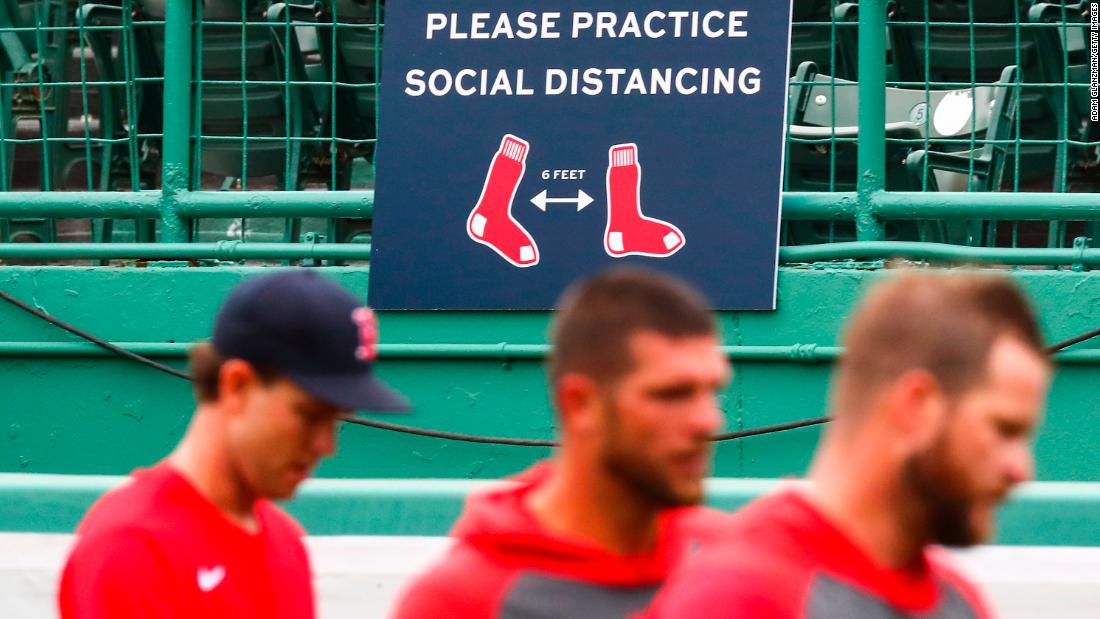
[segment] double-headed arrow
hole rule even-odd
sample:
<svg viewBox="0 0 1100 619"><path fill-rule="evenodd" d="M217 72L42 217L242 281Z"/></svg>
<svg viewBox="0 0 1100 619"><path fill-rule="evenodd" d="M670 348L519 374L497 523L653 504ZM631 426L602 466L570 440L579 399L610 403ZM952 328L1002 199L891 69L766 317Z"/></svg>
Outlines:
<svg viewBox="0 0 1100 619"><path fill-rule="evenodd" d="M579 212L595 200L582 190L578 190L576 198L549 198L547 195L548 191L544 190L531 199L532 203L541 210L545 212L548 204L553 204L557 203L566 204L576 204L576 210Z"/></svg>

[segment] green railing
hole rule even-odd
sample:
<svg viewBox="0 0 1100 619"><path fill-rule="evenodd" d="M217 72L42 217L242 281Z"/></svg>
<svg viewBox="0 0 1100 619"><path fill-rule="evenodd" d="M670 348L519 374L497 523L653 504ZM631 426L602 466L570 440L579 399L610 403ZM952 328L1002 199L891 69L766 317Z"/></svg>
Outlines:
<svg viewBox="0 0 1100 619"><path fill-rule="evenodd" d="M72 218L92 219L96 225L90 236L95 242L131 238L143 242L180 243L205 240L271 238L245 229L248 218L281 218L287 224L276 240L298 243L311 228L300 225L303 217L327 220L370 219L373 203L371 161L358 161L353 171L350 160L374 153L374 111L369 128L347 129L352 111L345 106L338 114L336 101L356 103L354 92L377 90L374 81L341 82L345 68L332 59L357 45L378 40L380 6L356 0L325 5L269 6L252 0L202 3L125 0L121 3L57 0L2 0L0 6L0 65L12 65L3 75L4 124L0 126L0 238L7 241L12 220ZM195 223L211 218L236 220L236 232L202 233ZM340 6L371 5L370 19L340 17ZM301 76L307 59L320 53L326 73ZM112 223L137 219L133 235L112 234ZM319 182L323 189L347 189L356 175L361 191L297 191ZM329 113L322 115L316 107L320 87L329 90ZM72 172L83 173L83 191L53 193L57 188L72 189ZM43 33L53 36L62 52L46 54ZM37 157L39 191L10 191L17 185L24 189L32 182ZM63 135L65 123L81 125L83 136ZM250 179L274 174L279 182L250 184ZM369 32L369 37L333 36L339 31ZM30 235L33 240L54 241L53 231ZM24 137L27 121L36 124L34 137ZM315 226L313 232L332 235L333 227ZM277 250L264 243L245 252ZM140 244L128 244L130 252L144 253ZM372 43L373 65L377 66L378 46ZM306 50L302 43L311 37L315 45ZM207 191L213 183L226 191ZM308 107L315 116L303 121Z"/></svg>
<svg viewBox="0 0 1100 619"><path fill-rule="evenodd" d="M53 0L0 0L0 48L8 63L0 89L5 101L0 141L0 234L11 220L76 218L96 222L87 243L0 244L0 260L92 259L369 260L369 242L347 247L348 231L331 222L370 219L374 204L372 160L377 113L349 129L362 106L375 106L384 7L371 0L335 0L318 4L206 3L125 0L118 5ZM1088 55L1089 3L1052 5L1031 0L861 0L796 0L795 29L802 34L828 31L819 67L792 66L791 88L823 87L806 105L828 105L830 123L792 117L784 198L784 263L900 256L926 260L969 261L1090 268L1098 261L1091 239L1100 235L1100 167L1093 125L1078 109L1090 84L1079 72ZM974 110L953 135L944 135L932 106L952 90L967 94ZM39 146L41 191L13 191L14 156ZM796 178L793 148L824 160L825 191L806 191ZM59 192L55 168L69 160L70 169L83 168L84 190ZM79 99L79 136L57 135L67 108L62 98ZM991 75L980 61L995 42L1013 72ZM965 192L935 191L944 173L960 181ZM366 49L371 57L349 75L348 53ZM37 120L38 137L20 138L20 118ZM943 69L946 48L965 42L951 70ZM136 221L133 235L112 233L113 222ZM853 127L845 126L845 102L858 101ZM248 220L267 220L268 231L248 229ZM221 232L201 229L204 220L220 220ZM997 127L982 107L1004 112ZM922 113L895 101L923 101ZM1053 117L1035 119L1038 100ZM899 186L890 179L912 176Z"/></svg>
<svg viewBox="0 0 1100 619"><path fill-rule="evenodd" d="M816 79L816 102L796 99L817 74L802 65L791 83L794 111L788 149L820 148L818 166L829 171L827 182L817 182L831 190L853 185L843 196L832 194L833 205L821 204L819 195L800 197L795 209L788 193L783 216L790 222L831 213L838 219L853 217L856 224L847 239L828 228L828 239L874 241L890 238L909 241L947 240L956 244L1011 247L1064 247L1078 245L1097 235L1095 199L1090 196L1070 198L1081 210L1063 212L1065 195L1052 195L1047 191L1065 192L1071 179L1075 190L1095 191L1096 126L1087 111L1089 3L1047 3L1035 0L993 2L985 0L901 0L897 2L815 3L832 7L831 19L795 24L795 31L828 30L828 64L835 74L852 79L853 66L858 67L858 82L845 82L834 75ZM952 129L941 128L939 114L950 94L948 88L968 96L975 109ZM942 223L944 216L969 223L965 230L941 232L941 240L928 235L924 227L913 229L913 221ZM816 133L797 130L802 113L833 100L810 124L825 125ZM967 193L965 197L936 191L936 175L949 174ZM841 179L840 149L855 148L858 159L850 178ZM885 222L909 221L912 229L889 235ZM789 165L787 189L807 184ZM806 38L795 35L793 61ZM858 106L858 132L846 131L853 123ZM1037 243L1025 235L1045 231ZM789 244L804 244L792 235ZM987 103L990 118L981 117Z"/></svg>

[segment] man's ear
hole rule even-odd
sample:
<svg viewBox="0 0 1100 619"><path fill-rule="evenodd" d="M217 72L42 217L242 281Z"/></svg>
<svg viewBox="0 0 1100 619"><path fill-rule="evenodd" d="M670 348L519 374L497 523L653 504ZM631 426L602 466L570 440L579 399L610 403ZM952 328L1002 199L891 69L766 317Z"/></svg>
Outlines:
<svg viewBox="0 0 1100 619"><path fill-rule="evenodd" d="M590 430L600 422L600 392L594 380L589 376L578 373L566 373L559 378L555 385L554 393L563 431L578 431L585 432Z"/></svg>
<svg viewBox="0 0 1100 619"><path fill-rule="evenodd" d="M894 382L886 396L884 404L889 416L889 423L892 431L906 451L910 453L920 451L929 446L940 433L948 412L948 400L938 380L929 371L922 369L914 369L904 373Z"/></svg>
<svg viewBox="0 0 1100 619"><path fill-rule="evenodd" d="M240 359L229 359L223 363L219 371L218 401L224 407L230 410L239 410L243 408L248 394L258 382L259 378L254 369L248 362Z"/></svg>

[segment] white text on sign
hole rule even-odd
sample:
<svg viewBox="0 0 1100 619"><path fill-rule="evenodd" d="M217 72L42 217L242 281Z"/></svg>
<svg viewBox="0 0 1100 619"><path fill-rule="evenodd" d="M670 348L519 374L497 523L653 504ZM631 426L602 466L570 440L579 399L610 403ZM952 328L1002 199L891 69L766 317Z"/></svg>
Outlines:
<svg viewBox="0 0 1100 619"><path fill-rule="evenodd" d="M692 67L639 69L590 67L585 69L547 69L540 94L553 96L562 95L713 95L756 94L761 88L761 71L755 67L737 68L696 68ZM445 69L437 69L429 73L422 69L412 69L407 72L405 94L414 98L427 94L438 97L454 94L462 97L479 96L531 96L536 94L523 68L515 71L465 68L455 72Z"/></svg>
<svg viewBox="0 0 1100 619"><path fill-rule="evenodd" d="M589 12L573 12L568 20L570 37L576 39L584 37L603 38L736 38L749 36L742 20L748 16L748 11L712 11L653 11L642 14L631 11L621 14L609 11ZM558 39L562 34L559 28L561 12L524 12L514 15L507 13L476 12L466 15L455 13L427 13L426 38L430 40L439 35L453 40L532 39Z"/></svg>
<svg viewBox="0 0 1100 619"><path fill-rule="evenodd" d="M434 97L558 96L645 95L754 95L761 91L764 75L752 62L745 66L686 66L682 65L549 67L414 67L406 71L404 94L411 97L429 96ZM668 43L674 45L673 39L745 39L749 37L748 10L647 11L624 11L526 12L430 12L425 15L424 39L442 44L458 41L464 46L487 40L591 39L669 39ZM729 58L737 58L737 51L732 49Z"/></svg>
<svg viewBox="0 0 1100 619"><path fill-rule="evenodd" d="M543 180L548 180L552 179L559 180L583 180L587 170L582 169L576 170L577 169L571 170L555 169L553 170L543 170L541 175Z"/></svg>

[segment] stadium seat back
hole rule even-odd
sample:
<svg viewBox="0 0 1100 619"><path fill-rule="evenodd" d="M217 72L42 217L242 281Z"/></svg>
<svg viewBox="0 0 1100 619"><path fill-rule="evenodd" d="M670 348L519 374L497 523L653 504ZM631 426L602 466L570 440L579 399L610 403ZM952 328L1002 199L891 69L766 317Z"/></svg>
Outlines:
<svg viewBox="0 0 1100 619"><path fill-rule="evenodd" d="M1027 23L1023 11L1030 0L898 0L890 18L890 29L899 80L907 82L944 82L952 84L991 83L997 80L1006 66L1018 66L1026 82L1040 83L1039 51L1034 30L1017 24ZM1024 87L1020 93L1021 139L1054 140L1057 134L1055 110L1046 87ZM1049 181L1049 163L1055 155L1052 144L1026 144L1020 151L1021 183ZM993 24L988 26L971 26L972 23Z"/></svg>
<svg viewBox="0 0 1100 619"><path fill-rule="evenodd" d="M792 9L790 71L792 75L803 62L810 61L815 62L822 72L846 79L856 79L858 38L856 5L852 2L838 4L835 0L795 0Z"/></svg>

